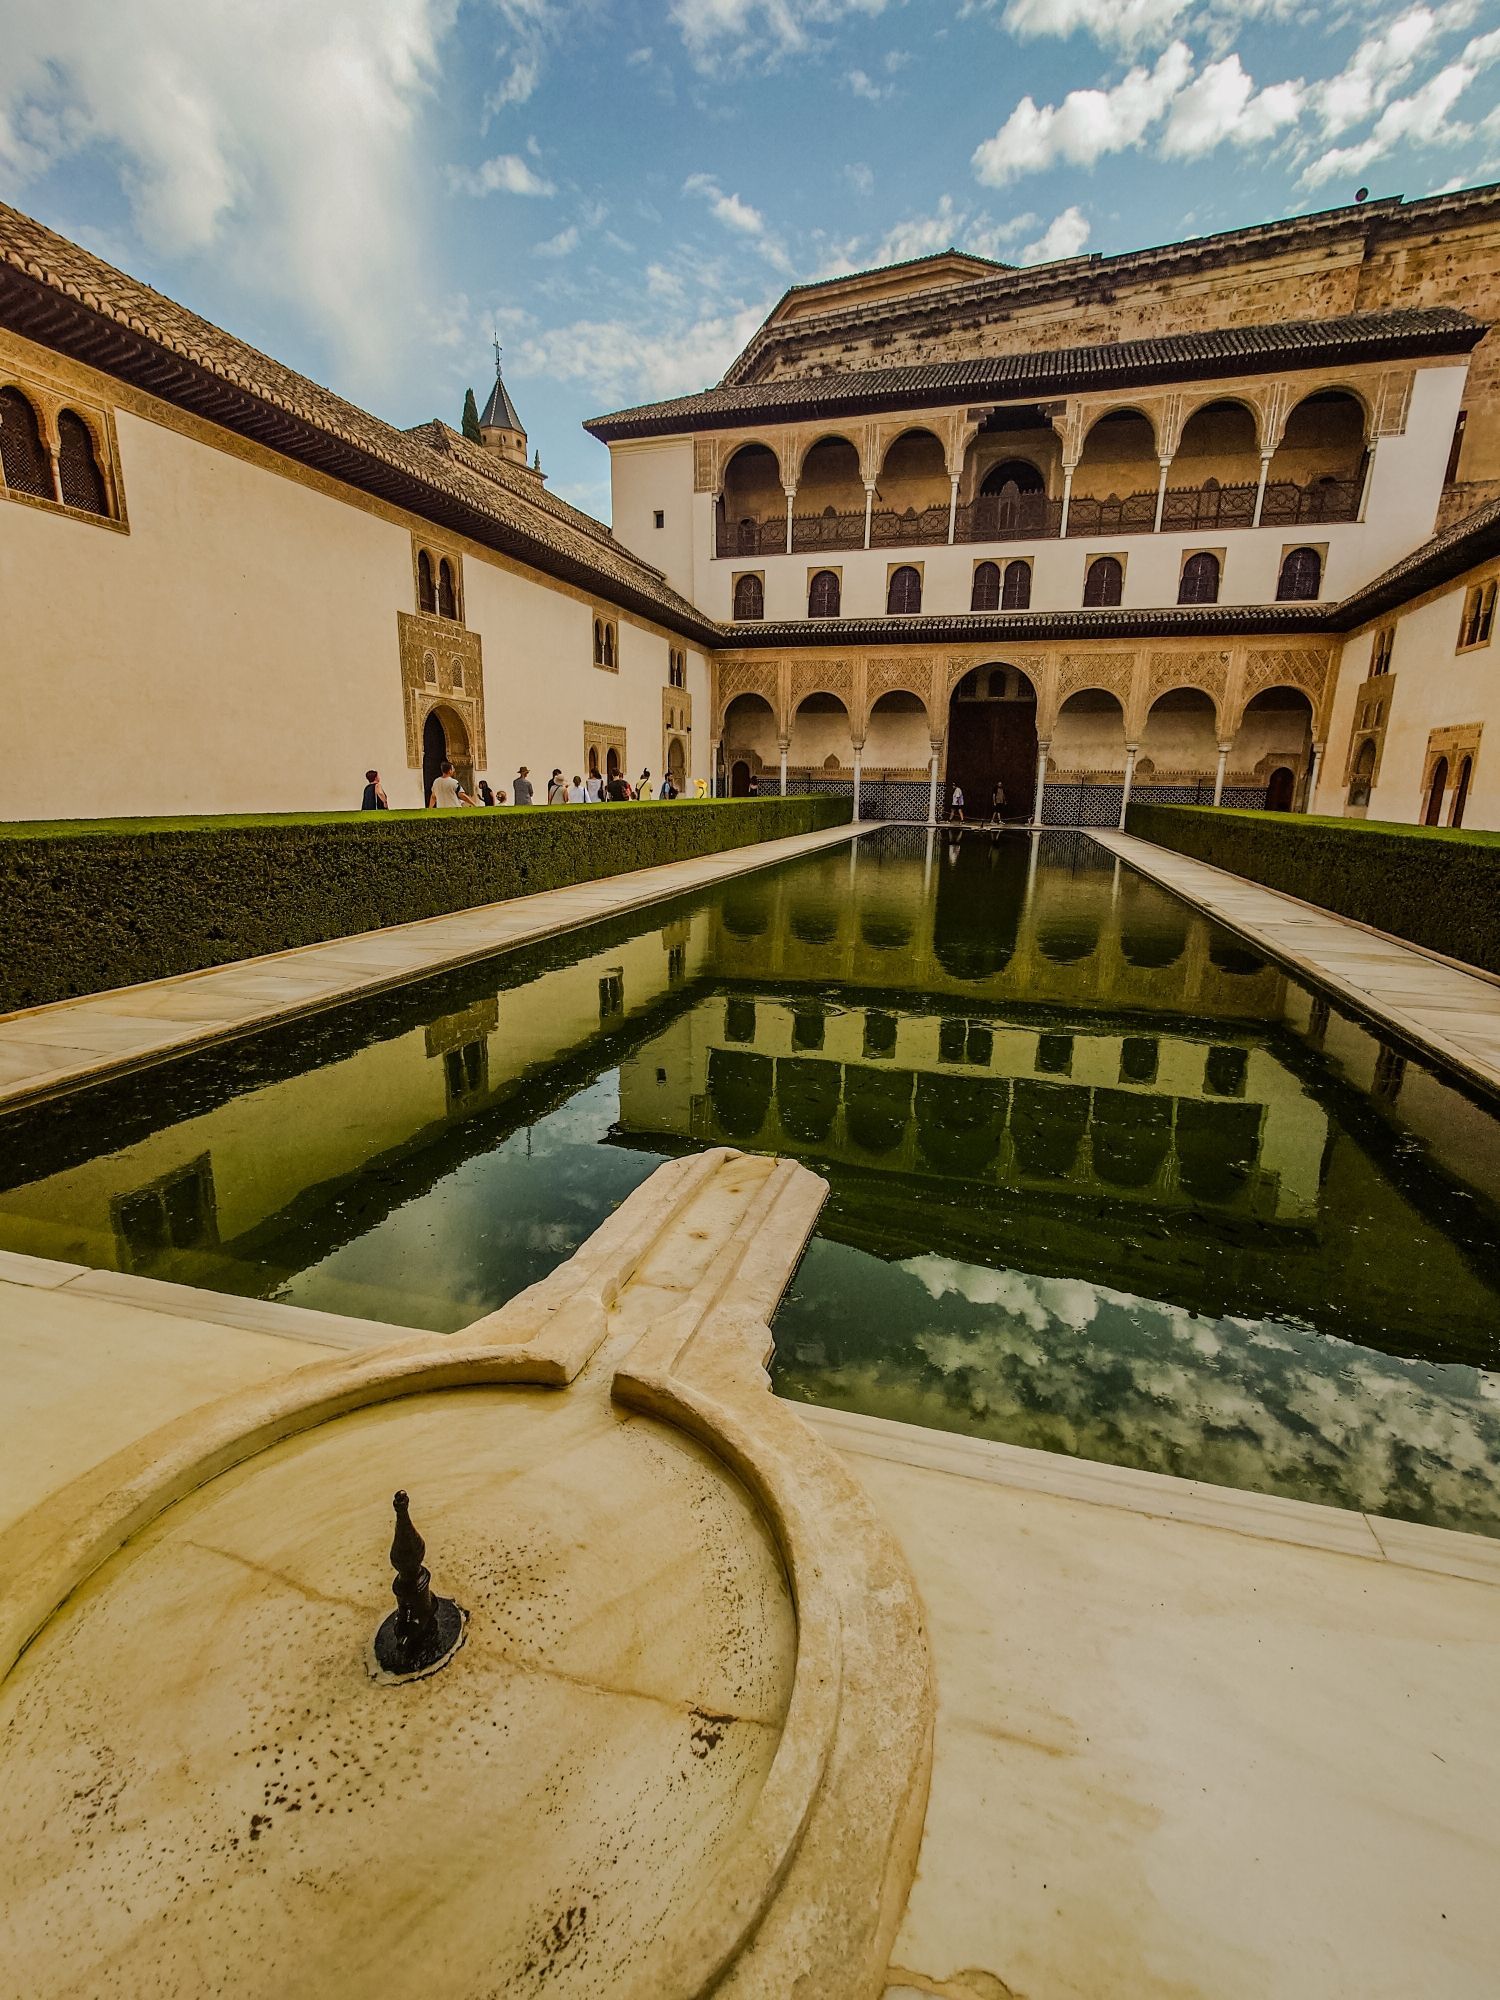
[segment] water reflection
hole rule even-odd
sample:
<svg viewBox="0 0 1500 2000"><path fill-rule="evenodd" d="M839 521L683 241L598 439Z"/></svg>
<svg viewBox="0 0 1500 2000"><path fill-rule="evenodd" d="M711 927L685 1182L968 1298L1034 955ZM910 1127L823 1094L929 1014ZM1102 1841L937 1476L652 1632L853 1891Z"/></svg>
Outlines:
<svg viewBox="0 0 1500 2000"><path fill-rule="evenodd" d="M951 838L895 829L853 851L832 852L79 1097L0 1128L0 1245L44 1255L438 1328L460 1326L551 1269L662 1157L715 1142L800 1156L830 1180L829 1207L777 1324L777 1383L785 1392L1069 1451L1495 1529L1494 1361L1500 1317L1500 1144L1486 1112L1077 836Z"/></svg>

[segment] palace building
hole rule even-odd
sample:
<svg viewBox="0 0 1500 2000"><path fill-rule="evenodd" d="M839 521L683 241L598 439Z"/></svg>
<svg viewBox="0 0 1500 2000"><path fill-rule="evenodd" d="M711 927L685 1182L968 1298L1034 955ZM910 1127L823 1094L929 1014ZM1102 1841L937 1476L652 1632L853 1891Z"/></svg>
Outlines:
<svg viewBox="0 0 1500 2000"><path fill-rule="evenodd" d="M1140 252L1018 269L956 252L789 290L714 389L590 421L612 454L612 531L547 492L499 373L474 444L438 421L400 432L313 385L13 210L0 208L0 539L11 750L0 776L4 817L348 806L366 763L382 769L393 804L419 804L440 756L504 786L517 765L672 770L728 790L856 790L865 816L927 821L956 783L975 815L1001 790L1009 820L1113 826L1133 796L1500 827L1497 685L1494 602L1500 571L1500 189L1488 187L1415 201L1376 201Z"/></svg>

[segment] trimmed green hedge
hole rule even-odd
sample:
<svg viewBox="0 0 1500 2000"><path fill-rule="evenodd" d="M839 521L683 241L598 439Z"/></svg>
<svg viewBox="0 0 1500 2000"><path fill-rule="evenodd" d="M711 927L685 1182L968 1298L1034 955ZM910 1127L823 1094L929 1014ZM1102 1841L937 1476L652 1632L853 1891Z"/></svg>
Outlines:
<svg viewBox="0 0 1500 2000"><path fill-rule="evenodd" d="M0 1012L31 1006L840 824L850 819L850 803L826 796L759 799L658 801L601 806L18 823L0 825Z"/></svg>
<svg viewBox="0 0 1500 2000"><path fill-rule="evenodd" d="M1483 969L1500 974L1500 833L1219 808L1130 804L1126 831Z"/></svg>

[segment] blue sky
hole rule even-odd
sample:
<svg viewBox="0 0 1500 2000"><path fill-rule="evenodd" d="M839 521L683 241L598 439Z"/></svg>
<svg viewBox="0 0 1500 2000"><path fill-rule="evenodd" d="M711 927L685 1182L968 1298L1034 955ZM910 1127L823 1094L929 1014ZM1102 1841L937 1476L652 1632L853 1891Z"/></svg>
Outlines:
<svg viewBox="0 0 1500 2000"><path fill-rule="evenodd" d="M957 244L1013 263L1130 248L1346 202L1358 187L1410 197L1500 177L1500 18L1494 0L1359 5L1298 0L427 0L0 0L0 194L294 366L404 425L438 414L457 422L466 384L485 396L492 327L505 344L507 380L556 491L607 515L607 456L578 430L583 416L713 382L787 284Z"/></svg>

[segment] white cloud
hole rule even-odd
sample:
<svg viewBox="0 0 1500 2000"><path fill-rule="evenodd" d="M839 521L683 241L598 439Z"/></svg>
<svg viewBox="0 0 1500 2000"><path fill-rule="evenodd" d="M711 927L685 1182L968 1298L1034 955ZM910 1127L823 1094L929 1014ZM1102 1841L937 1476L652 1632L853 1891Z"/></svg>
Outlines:
<svg viewBox="0 0 1500 2000"><path fill-rule="evenodd" d="M1038 239L1024 247L1020 261L1028 265L1067 259L1079 255L1090 236L1090 223L1076 204L1057 215Z"/></svg>
<svg viewBox="0 0 1500 2000"><path fill-rule="evenodd" d="M480 196L495 192L504 192L521 196L546 197L556 193L553 184L542 177L517 154L504 154L483 161L477 169L449 168L449 181L454 191Z"/></svg>
<svg viewBox="0 0 1500 2000"><path fill-rule="evenodd" d="M1040 171L1060 160L1090 167L1101 157L1140 145L1149 130L1161 119L1192 74L1192 55L1180 40L1165 49L1151 70L1137 65L1109 90L1087 89L1069 92L1060 105L1038 106L1029 95L1023 98L997 133L978 147L972 157L975 175L983 184L1000 187L1028 172Z"/></svg>
<svg viewBox="0 0 1500 2000"><path fill-rule="evenodd" d="M1470 127L1447 124L1448 113L1477 73L1474 67L1461 62L1445 67L1409 96L1390 101L1363 142L1328 150L1306 168L1301 178L1307 185L1316 186L1343 175L1356 175L1405 141L1423 145L1453 143L1469 137Z"/></svg>
<svg viewBox="0 0 1500 2000"><path fill-rule="evenodd" d="M888 230L866 261L873 266L906 261L956 247L984 257L998 257L1004 249L1036 226L1040 218L1034 213L1022 213L997 223L985 213L958 207L951 195L944 194L931 214L905 219ZM849 247L857 253L858 244Z"/></svg>
<svg viewBox="0 0 1500 2000"><path fill-rule="evenodd" d="M676 303L682 300L685 294L685 287L681 277L661 264L654 261L646 267L647 290L654 296L670 303Z"/></svg>
<svg viewBox="0 0 1500 2000"><path fill-rule="evenodd" d="M842 170L843 177L856 193L867 196L873 191L875 178L873 171L868 164L860 162L846 163Z"/></svg>
<svg viewBox="0 0 1500 2000"><path fill-rule="evenodd" d="M578 226L570 225L551 238L532 247L535 255L558 259L568 256L577 249L580 239Z"/></svg>
<svg viewBox="0 0 1500 2000"><path fill-rule="evenodd" d="M506 67L504 76L486 99L485 111L493 113L528 102L539 85L550 44L562 30L568 10L565 0L490 0L491 10L499 15L507 34L497 53L497 60Z"/></svg>
<svg viewBox="0 0 1500 2000"><path fill-rule="evenodd" d="M584 320L547 330L521 343L517 358L518 373L544 374L554 379L585 382L602 401L622 402L634 398L656 399L697 390L717 380L762 321L773 301L767 300L655 330L628 319Z"/></svg>
<svg viewBox="0 0 1500 2000"><path fill-rule="evenodd" d="M855 68L846 73L844 81L854 95L874 103L880 103L892 95L895 88L893 83L877 84L862 68Z"/></svg>
<svg viewBox="0 0 1500 2000"><path fill-rule="evenodd" d="M763 55L773 58L806 49L819 28L831 26L849 15L875 16L883 12L885 0L673 0L668 12L696 65L710 69L723 57L738 61Z"/></svg>
<svg viewBox="0 0 1500 2000"><path fill-rule="evenodd" d="M1080 28L1098 40L1130 49L1171 34L1191 0L1009 0L1003 15L1003 25L1022 40L1044 36L1067 37Z"/></svg>
<svg viewBox="0 0 1500 2000"><path fill-rule="evenodd" d="M700 196L708 202L712 214L725 227L754 241L761 255L777 269L788 271L791 267L790 260L778 241L768 229L761 213L735 192L725 193L713 176L699 172L689 177L682 188L685 195Z"/></svg>
<svg viewBox="0 0 1500 2000"><path fill-rule="evenodd" d="M371 386L387 377L398 302L409 300L423 265L423 244L412 193L421 180L415 145L418 115L436 77L438 49L454 18L457 0L324 0L316 7L266 0L252 22L233 0L131 0L131 4L4 0L4 59L0 64L0 153L19 184L86 150L115 162L136 230L149 249L172 258L213 252L221 268L235 271L248 289L290 301L338 348L342 367Z"/></svg>
<svg viewBox="0 0 1500 2000"><path fill-rule="evenodd" d="M1198 158L1226 141L1242 146L1263 145L1299 119L1306 91L1300 80L1275 84L1257 93L1236 52L1223 59L1209 65L1180 91L1172 103L1160 149L1164 157Z"/></svg>
<svg viewBox="0 0 1500 2000"><path fill-rule="evenodd" d="M1439 25L1439 18L1429 7L1420 6L1407 10L1380 33L1362 42L1342 72L1317 87L1317 110L1325 136L1334 137L1373 114L1410 75L1414 60Z"/></svg>

